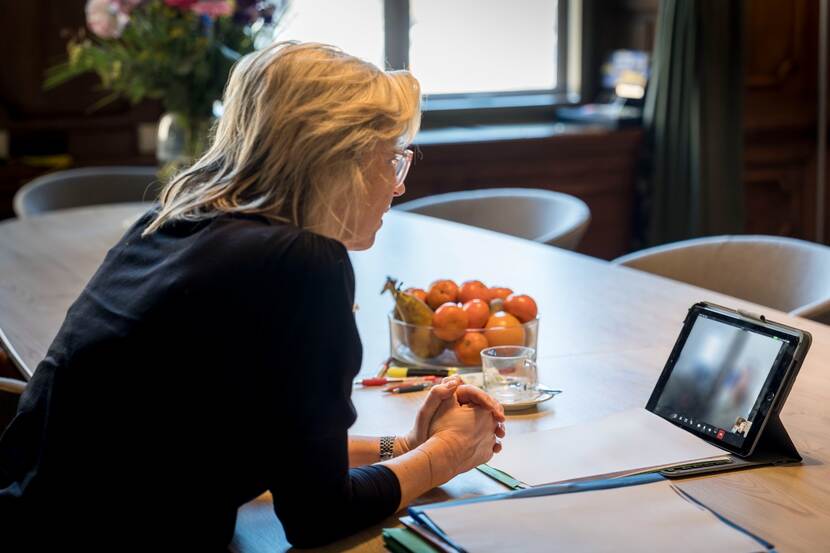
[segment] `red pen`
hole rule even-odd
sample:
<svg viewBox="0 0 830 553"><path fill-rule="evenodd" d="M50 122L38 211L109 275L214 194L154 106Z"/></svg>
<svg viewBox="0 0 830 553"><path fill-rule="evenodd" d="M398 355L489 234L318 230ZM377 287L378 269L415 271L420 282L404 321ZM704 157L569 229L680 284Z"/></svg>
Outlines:
<svg viewBox="0 0 830 553"><path fill-rule="evenodd" d="M420 377L408 378L404 379L400 382L388 387L383 390L385 391L392 391L403 386L421 384L426 383L435 384L440 383L441 377L431 376L424 377Z"/></svg>
<svg viewBox="0 0 830 553"><path fill-rule="evenodd" d="M393 378L381 377L365 378L355 382L367 387L378 386L393 383L404 383L408 382L413 383L417 383L426 381L435 382L441 377L428 376L430 377L406 378Z"/></svg>
<svg viewBox="0 0 830 553"><path fill-rule="evenodd" d="M372 378L365 378L359 382L364 386L380 386L391 383L398 382L402 382L405 380L402 378L393 378L377 377Z"/></svg>

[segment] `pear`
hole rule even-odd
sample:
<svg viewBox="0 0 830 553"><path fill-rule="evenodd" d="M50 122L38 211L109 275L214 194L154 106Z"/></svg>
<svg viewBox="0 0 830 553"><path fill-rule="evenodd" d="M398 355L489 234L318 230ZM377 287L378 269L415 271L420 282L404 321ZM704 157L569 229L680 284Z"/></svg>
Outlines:
<svg viewBox="0 0 830 553"><path fill-rule="evenodd" d="M433 313L432 309L424 302L414 296L401 291L401 285L393 277L388 277L381 293L389 292L395 300L395 318L412 326L406 327L407 344L412 352L419 357L428 358L437 356L443 351L446 345L432 333L431 328Z"/></svg>

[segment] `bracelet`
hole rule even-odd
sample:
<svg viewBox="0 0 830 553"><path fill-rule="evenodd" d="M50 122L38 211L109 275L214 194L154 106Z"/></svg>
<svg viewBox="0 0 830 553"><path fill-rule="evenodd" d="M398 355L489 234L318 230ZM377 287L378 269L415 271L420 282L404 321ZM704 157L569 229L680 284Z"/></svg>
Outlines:
<svg viewBox="0 0 830 553"><path fill-rule="evenodd" d="M380 438L380 461L386 461L391 460L394 456L394 452L395 436L385 436Z"/></svg>

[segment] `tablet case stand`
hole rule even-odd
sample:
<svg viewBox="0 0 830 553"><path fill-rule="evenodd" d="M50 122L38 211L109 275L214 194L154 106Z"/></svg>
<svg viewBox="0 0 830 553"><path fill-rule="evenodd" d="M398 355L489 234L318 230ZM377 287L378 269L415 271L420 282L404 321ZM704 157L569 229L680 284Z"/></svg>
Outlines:
<svg viewBox="0 0 830 553"><path fill-rule="evenodd" d="M696 467L692 465L687 469L676 469L670 472L661 472L665 477L674 478L747 468L752 466L800 463L802 459L782 423L777 412L768 421L766 426L763 430L753 453L747 457L731 456L731 462L726 464Z"/></svg>
<svg viewBox="0 0 830 553"><path fill-rule="evenodd" d="M752 455L742 460L755 464L772 464L795 463L801 462L802 458L798 452L782 423L777 412L768 422L761 435Z"/></svg>

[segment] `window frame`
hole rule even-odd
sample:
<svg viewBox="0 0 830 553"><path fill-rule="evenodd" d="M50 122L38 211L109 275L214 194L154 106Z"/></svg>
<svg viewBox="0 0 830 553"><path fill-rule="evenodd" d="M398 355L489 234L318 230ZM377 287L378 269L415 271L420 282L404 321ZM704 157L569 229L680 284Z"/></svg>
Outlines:
<svg viewBox="0 0 830 553"><path fill-rule="evenodd" d="M558 105L579 103L581 94L571 86L575 73L569 70L569 65L579 61L579 57L573 55L578 45L579 33L570 34L579 24L578 18L571 17L571 9L575 7L574 14L581 11L581 2L577 0L557 0L557 44L556 48L557 80L556 87L551 89L442 94L424 94L422 127L427 128L460 125L472 125L493 122L511 123L534 122L551 119L551 108ZM406 69L409 65L410 0L384 0L384 52L388 69Z"/></svg>

